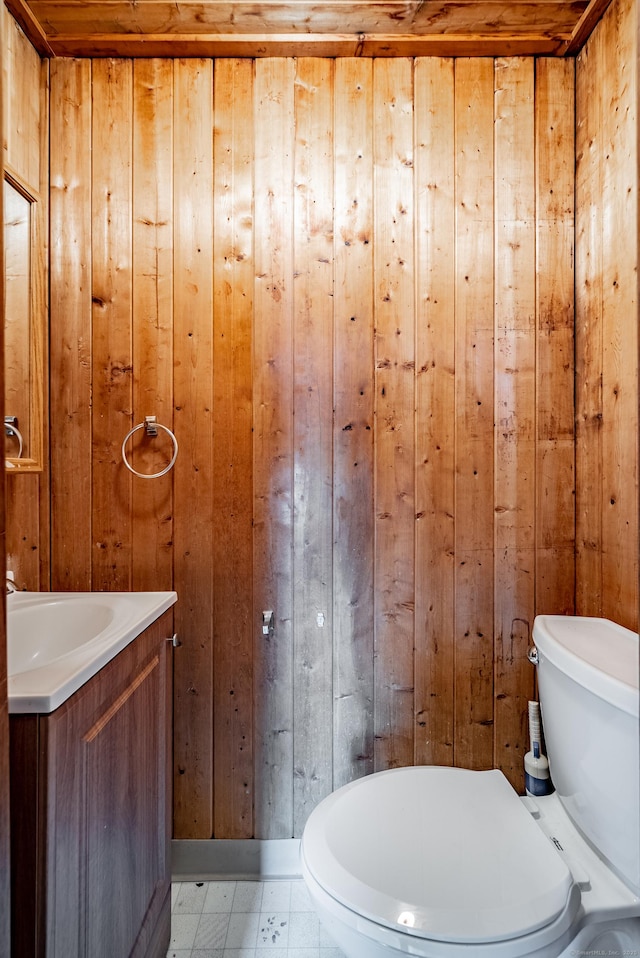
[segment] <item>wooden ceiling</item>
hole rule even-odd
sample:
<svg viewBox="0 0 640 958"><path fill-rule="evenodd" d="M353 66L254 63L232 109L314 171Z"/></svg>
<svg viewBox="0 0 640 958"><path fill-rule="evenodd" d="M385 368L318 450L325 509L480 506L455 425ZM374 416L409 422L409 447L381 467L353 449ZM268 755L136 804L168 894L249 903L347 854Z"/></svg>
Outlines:
<svg viewBox="0 0 640 958"><path fill-rule="evenodd" d="M5 0L8 7L43 56L214 56L235 57L278 56L468 56L543 55L572 56L580 49L611 0L400 0L329 0L325 2L264 0L260 2L220 0Z"/></svg>

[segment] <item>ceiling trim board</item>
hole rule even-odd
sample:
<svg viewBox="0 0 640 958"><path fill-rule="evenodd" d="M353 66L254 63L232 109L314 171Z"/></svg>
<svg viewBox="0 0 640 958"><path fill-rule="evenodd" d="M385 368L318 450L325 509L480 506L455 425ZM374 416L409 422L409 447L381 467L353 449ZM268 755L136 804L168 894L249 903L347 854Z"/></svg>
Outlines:
<svg viewBox="0 0 640 958"><path fill-rule="evenodd" d="M591 0L575 27L571 37L564 52L568 56L573 56L577 55L611 4L612 0Z"/></svg>
<svg viewBox="0 0 640 958"><path fill-rule="evenodd" d="M55 55L78 57L239 57L252 58L290 56L349 57L440 56L444 57L562 55L570 39L566 36L544 37L537 35L511 35L493 36L450 34L446 35L330 34L205 34L183 35L175 34L126 34L56 35L48 38Z"/></svg>
<svg viewBox="0 0 640 958"><path fill-rule="evenodd" d="M24 32L27 38L40 55L44 57L52 57L54 54L50 45L46 34L25 0L5 0L5 4L7 8Z"/></svg>

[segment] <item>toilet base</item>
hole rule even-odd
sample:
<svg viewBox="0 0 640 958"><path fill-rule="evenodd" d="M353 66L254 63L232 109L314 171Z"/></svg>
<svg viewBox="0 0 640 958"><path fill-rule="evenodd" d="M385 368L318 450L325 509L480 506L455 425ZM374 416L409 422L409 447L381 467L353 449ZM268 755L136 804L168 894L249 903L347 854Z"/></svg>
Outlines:
<svg viewBox="0 0 640 958"><path fill-rule="evenodd" d="M610 958L640 958L640 918L631 918L614 921L585 925L558 958L581 958L588 955L595 956L606 956Z"/></svg>

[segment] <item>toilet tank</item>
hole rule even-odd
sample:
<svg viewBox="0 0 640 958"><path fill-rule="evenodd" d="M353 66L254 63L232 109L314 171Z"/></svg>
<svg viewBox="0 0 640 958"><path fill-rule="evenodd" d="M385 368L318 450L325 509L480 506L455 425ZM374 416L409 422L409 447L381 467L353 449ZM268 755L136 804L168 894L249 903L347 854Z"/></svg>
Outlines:
<svg viewBox="0 0 640 958"><path fill-rule="evenodd" d="M572 821L595 850L636 894L640 894L640 823L639 790L640 768L638 635L608 620L599 618L541 615L534 620L533 638L537 650L539 690L543 727L552 780L559 798Z"/></svg>

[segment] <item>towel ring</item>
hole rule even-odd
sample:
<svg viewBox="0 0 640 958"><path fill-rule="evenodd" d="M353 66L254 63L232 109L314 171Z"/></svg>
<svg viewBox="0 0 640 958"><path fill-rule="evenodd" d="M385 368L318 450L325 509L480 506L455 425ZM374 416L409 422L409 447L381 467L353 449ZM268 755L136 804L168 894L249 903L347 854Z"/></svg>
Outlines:
<svg viewBox="0 0 640 958"><path fill-rule="evenodd" d="M156 422L155 416L147 416L144 421L131 429L124 438L121 449L123 461L128 470L139 478L148 479L158 478L163 476L170 471L176 460L178 453L178 443L175 435L168 427ZM137 471L133 467L129 462L126 455L126 443L136 432L144 427L148 436L157 436L157 430L160 429L167 433L171 438L173 445L173 454L171 459L167 466L158 472L150 474L144 474Z"/></svg>
<svg viewBox="0 0 640 958"><path fill-rule="evenodd" d="M18 440L19 448L17 456L14 456L10 458L21 458L22 456L24 443L22 434L18 428L17 422L17 417L13 416L5 416L4 420L5 430L5 436L13 436Z"/></svg>

